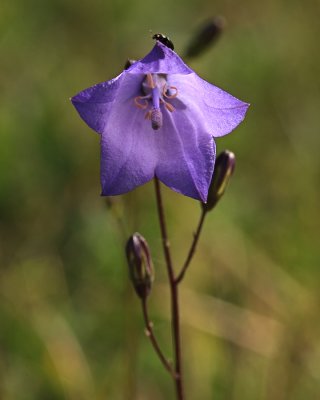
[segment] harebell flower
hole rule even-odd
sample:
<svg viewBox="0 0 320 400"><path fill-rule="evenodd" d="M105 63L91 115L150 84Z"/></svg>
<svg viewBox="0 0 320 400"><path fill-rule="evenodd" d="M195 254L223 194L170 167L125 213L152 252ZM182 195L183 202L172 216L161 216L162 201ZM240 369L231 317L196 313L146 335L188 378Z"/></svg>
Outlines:
<svg viewBox="0 0 320 400"><path fill-rule="evenodd" d="M121 195L147 182L156 177L171 189L184 195L206 202L215 160L215 138L228 134L244 119L248 105L215 86L203 80L190 68L182 60L175 52L158 40L151 52L125 70L115 78L106 82L100 83L82 91L71 99L80 116L92 129L101 134L101 175L102 195Z"/></svg>

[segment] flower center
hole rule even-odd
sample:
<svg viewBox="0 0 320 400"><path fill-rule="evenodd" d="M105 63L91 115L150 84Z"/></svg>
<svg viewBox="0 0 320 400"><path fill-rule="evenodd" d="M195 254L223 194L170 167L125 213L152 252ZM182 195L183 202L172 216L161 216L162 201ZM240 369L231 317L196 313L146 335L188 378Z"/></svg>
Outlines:
<svg viewBox="0 0 320 400"><path fill-rule="evenodd" d="M145 119L151 120L151 125L154 130L158 130L162 125L163 120L161 111L160 106L163 104L168 111L172 112L176 109L165 99L172 99L178 96L178 89L173 86L169 86L167 83L166 75L162 74L154 74L148 73L142 83L142 91L145 96L138 96L134 98L134 104L139 108L144 110L148 110L145 115Z"/></svg>

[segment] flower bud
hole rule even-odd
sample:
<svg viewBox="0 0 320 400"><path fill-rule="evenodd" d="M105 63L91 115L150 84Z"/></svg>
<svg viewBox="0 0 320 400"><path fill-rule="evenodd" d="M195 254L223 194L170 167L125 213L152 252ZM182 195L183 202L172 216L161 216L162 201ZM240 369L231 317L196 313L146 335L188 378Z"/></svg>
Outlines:
<svg viewBox="0 0 320 400"><path fill-rule="evenodd" d="M219 154L216 160L215 165L214 171L208 193L207 203L202 203L202 206L205 211L209 211L212 210L223 195L225 191L229 181L233 173L235 166L235 155L231 152L226 150Z"/></svg>
<svg viewBox="0 0 320 400"><path fill-rule="evenodd" d="M189 57L190 58L198 56L219 38L225 26L225 20L222 16L217 16L201 25L199 29L190 42L185 53L185 57Z"/></svg>
<svg viewBox="0 0 320 400"><path fill-rule="evenodd" d="M146 299L150 293L154 276L154 272L153 265L150 252L149 247L146 240L138 233L134 233L128 240L126 246L126 254L128 262L130 277L137 295L142 299Z"/></svg>

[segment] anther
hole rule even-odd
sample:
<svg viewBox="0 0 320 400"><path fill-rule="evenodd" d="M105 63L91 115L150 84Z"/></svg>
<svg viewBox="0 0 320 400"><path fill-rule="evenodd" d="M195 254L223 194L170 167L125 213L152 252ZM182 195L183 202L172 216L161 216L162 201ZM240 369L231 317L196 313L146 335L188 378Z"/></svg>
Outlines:
<svg viewBox="0 0 320 400"><path fill-rule="evenodd" d="M144 110L148 107L148 104L147 97L138 96L134 98L134 102L137 107ZM143 103L140 103L141 100L143 100Z"/></svg>
<svg viewBox="0 0 320 400"><path fill-rule="evenodd" d="M148 73L147 76L147 80L148 86L152 89L154 89L156 87L154 83L153 78L151 73Z"/></svg>
<svg viewBox="0 0 320 400"><path fill-rule="evenodd" d="M167 110L171 112L173 112L175 110L174 105L173 107L170 103L164 102L164 104Z"/></svg>
<svg viewBox="0 0 320 400"><path fill-rule="evenodd" d="M146 112L145 115L145 119L151 120L151 115L152 111L150 110Z"/></svg>

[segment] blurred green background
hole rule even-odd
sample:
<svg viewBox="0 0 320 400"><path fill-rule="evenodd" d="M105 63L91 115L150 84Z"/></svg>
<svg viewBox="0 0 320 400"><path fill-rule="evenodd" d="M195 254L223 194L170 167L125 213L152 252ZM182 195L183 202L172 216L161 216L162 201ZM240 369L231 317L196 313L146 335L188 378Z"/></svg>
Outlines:
<svg viewBox="0 0 320 400"><path fill-rule="evenodd" d="M99 137L84 124L68 101L71 96L92 84L110 79L120 72L127 57L141 58L152 48L151 31L166 33L173 39L177 53L182 53L196 26L210 16L223 15L227 21L227 29L217 44L189 65L202 77L252 104L245 121L234 133L217 141L218 150L231 149L237 156L236 172L223 200L207 219L196 256L183 284L182 307L184 366L188 399L243 400L320 399L319 193L320 147L319 123L320 91L319 69L320 1L270 0L266 2L224 0L184 0L155 2L114 0L12 0L1 0L0 10L0 398L6 400L110 399L115 400L174 399L172 383L153 352L145 336L139 303L129 283L124 252L125 237L135 231L142 233L151 245L157 276L150 305L156 333L167 355L171 354L165 269L151 183L113 201L111 209L99 194ZM198 203L164 188L171 244L177 266L183 262L200 210Z"/></svg>

